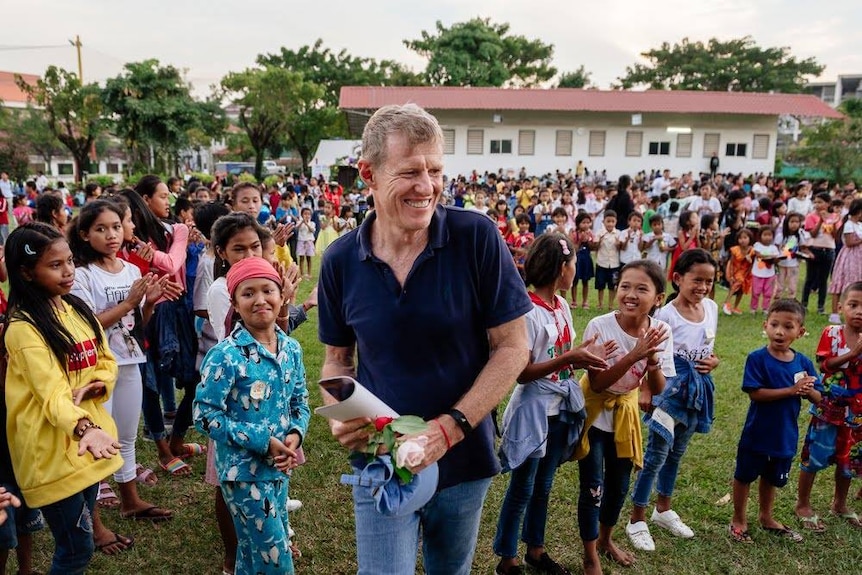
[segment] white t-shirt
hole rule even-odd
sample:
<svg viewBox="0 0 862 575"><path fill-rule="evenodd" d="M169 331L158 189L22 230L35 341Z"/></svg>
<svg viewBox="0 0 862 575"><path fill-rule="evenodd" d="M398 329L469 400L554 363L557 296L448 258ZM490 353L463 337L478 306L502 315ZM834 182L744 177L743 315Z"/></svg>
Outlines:
<svg viewBox="0 0 862 575"><path fill-rule="evenodd" d="M660 265L664 270L667 267L668 251L662 252L658 240L649 246L646 251L646 258ZM675 246L677 240L673 235L667 232L662 232L661 238L665 245L665 249ZM650 242L655 236L655 232L650 232L644 235L643 242Z"/></svg>
<svg viewBox="0 0 862 575"><path fill-rule="evenodd" d="M551 224L546 228L545 233L551 233L556 232L561 233L567 236L571 236L572 228L567 224L563 224L563 226L559 227L555 224Z"/></svg>
<svg viewBox="0 0 862 575"><path fill-rule="evenodd" d="M793 197L788 200L787 207L787 213L798 213L804 216L811 212L813 207L812 200L808 197L801 200L797 197Z"/></svg>
<svg viewBox="0 0 862 575"><path fill-rule="evenodd" d="M225 321L232 308L228 291L225 277L219 277L213 281L207 293L206 305L210 323L212 327L217 341L219 342L225 339L226 335L225 330Z"/></svg>
<svg viewBox="0 0 862 575"><path fill-rule="evenodd" d="M559 296L555 296L558 304L553 313L548 309L534 304L533 309L526 314L527 333L531 347L531 363L547 362L572 348L556 350L555 345L559 335L559 329L568 330L571 335L570 341L575 342L575 332L572 321L570 308L565 300ZM554 382L574 378L574 370L569 367L534 381ZM562 396L558 396L548 407L547 416L559 415Z"/></svg>
<svg viewBox="0 0 862 575"><path fill-rule="evenodd" d="M687 208L688 210L697 212L699 216L703 216L705 214L714 214L718 215L722 212L720 202L717 198L713 197L706 200L699 196L694 198L688 203Z"/></svg>
<svg viewBox="0 0 862 575"><path fill-rule="evenodd" d="M305 222L303 219L296 227L297 233L297 242L305 242L309 241L314 242L314 233L316 229L316 224L312 221Z"/></svg>
<svg viewBox="0 0 862 575"><path fill-rule="evenodd" d="M127 298L133 283L142 277L140 271L136 266L119 259L123 266L122 270L115 273L109 272L93 264L76 268L75 279L71 293L80 298L91 308L96 315L115 307ZM146 362L146 356L143 350L143 324L141 311L139 306L128 313L114 324L105 328L105 333L109 347L119 366L134 365Z"/></svg>
<svg viewBox="0 0 862 575"><path fill-rule="evenodd" d="M673 340L673 354L679 355L692 362L708 358L713 353L718 319L718 306L714 300L706 298L702 301L705 316L701 322L691 322L682 316L673 302L667 304L656 312L655 317L667 323L671 328Z"/></svg>
<svg viewBox="0 0 862 575"><path fill-rule="evenodd" d="M619 267L620 263L619 252L618 247L619 231L615 229L610 232L603 228L597 235L598 246L597 251L596 265L605 268L613 269Z"/></svg>
<svg viewBox="0 0 862 575"><path fill-rule="evenodd" d="M208 311L207 304L207 299L208 291L213 282L213 276L214 256L205 251L199 255L193 292L193 307L195 311ZM206 354L212 346L218 343L213 328L208 319L204 319L198 346L198 352L195 366L199 369L203 359Z"/></svg>
<svg viewBox="0 0 862 575"><path fill-rule="evenodd" d="M620 249L619 260L622 265L641 259L641 253L639 244L643 237L643 232L639 230L632 231L630 228L620 232L619 237L619 242L625 242L625 245Z"/></svg>
<svg viewBox="0 0 862 575"><path fill-rule="evenodd" d="M847 234L854 233L859 237L862 238L862 221L854 223L854 222L848 219L844 224L841 230L842 237Z"/></svg>
<svg viewBox="0 0 862 575"><path fill-rule="evenodd" d="M594 334L599 333L596 343L601 344L610 341L616 341L619 347L616 356L607 360L610 366L631 351L637 344L638 339L629 335L619 326L616 311L593 318L584 330L583 340L589 340ZM633 365L623 377L607 389L610 393L621 395L637 388L647 371L647 359L642 359ZM673 358L674 343L672 333L662 345L658 354L662 372L668 378L676 375ZM593 423L594 427L607 432L613 432L613 410L604 410ZM666 326L670 330L666 323L656 318L650 318L650 327Z"/></svg>
<svg viewBox="0 0 862 575"><path fill-rule="evenodd" d="M775 265L770 266L761 260L761 257L776 257L780 255L779 251L775 244L765 245L759 242L755 242L754 249L757 257L752 268L752 273L753 277L764 278L769 278L776 275Z"/></svg>

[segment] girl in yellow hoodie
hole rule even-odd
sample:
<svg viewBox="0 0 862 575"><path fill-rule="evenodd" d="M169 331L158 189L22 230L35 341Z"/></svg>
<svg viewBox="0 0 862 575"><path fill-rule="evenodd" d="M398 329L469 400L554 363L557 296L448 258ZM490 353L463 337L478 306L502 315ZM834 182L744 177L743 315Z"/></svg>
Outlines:
<svg viewBox="0 0 862 575"><path fill-rule="evenodd" d="M117 365L106 343L102 328L86 304L80 299L69 294L73 286L75 269L68 243L57 230L45 224L31 223L17 228L8 238L5 251L10 277L9 311L3 344L8 355L5 394L8 413L6 424L14 473L27 504L33 508L40 508L55 538L55 550L50 574L71 575L84 573L94 552L93 513L98 482L121 467L116 426L102 405L113 389L117 373Z"/></svg>

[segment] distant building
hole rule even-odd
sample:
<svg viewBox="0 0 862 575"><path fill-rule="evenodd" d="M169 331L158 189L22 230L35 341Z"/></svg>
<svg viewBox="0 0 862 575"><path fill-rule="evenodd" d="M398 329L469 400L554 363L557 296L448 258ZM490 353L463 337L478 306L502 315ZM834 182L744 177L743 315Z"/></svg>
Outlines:
<svg viewBox="0 0 862 575"><path fill-rule="evenodd" d="M435 115L443 128L446 171L448 175L469 174L472 170L517 173L523 167L532 175L572 170L581 159L589 170L606 170L609 177L646 170L669 168L673 174L709 171L709 161L714 152L720 159L720 171L749 174L773 172L780 116L811 118L841 118L840 114L813 95L677 91L610 91L567 89L523 89L436 87L343 87L340 96L340 108L346 113L351 132L359 136L369 116L382 105L416 103Z"/></svg>
<svg viewBox="0 0 862 575"><path fill-rule="evenodd" d="M805 92L816 96L824 102L835 108L845 101L852 98L862 98L862 74L850 74L846 75L839 75L836 81L832 82L818 82L806 84Z"/></svg>

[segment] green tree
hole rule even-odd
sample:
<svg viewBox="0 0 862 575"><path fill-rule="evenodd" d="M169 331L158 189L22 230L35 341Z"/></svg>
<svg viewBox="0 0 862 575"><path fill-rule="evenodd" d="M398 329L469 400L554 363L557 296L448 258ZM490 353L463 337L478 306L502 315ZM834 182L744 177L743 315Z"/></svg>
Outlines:
<svg viewBox="0 0 862 575"><path fill-rule="evenodd" d="M110 115L115 133L124 141L132 161L131 170L147 169L151 146L156 155L175 167L180 149L198 145L210 138L217 137L225 127L224 114L216 101L199 102L191 96L190 89L178 69L172 66L162 66L155 58L140 62L128 63L120 75L107 81L103 93L104 106Z"/></svg>
<svg viewBox="0 0 862 575"><path fill-rule="evenodd" d="M257 64L265 67L272 66L284 68L290 71L301 73L306 81L322 86L324 90L323 98L326 104L334 108L338 108L340 89L344 86L389 86L418 85L422 83L422 77L412 72L403 65L392 60L377 60L370 58L353 56L344 49L336 53L323 46L323 41L319 38L312 46L306 45L294 51L283 46L278 53L258 55Z"/></svg>
<svg viewBox="0 0 862 575"><path fill-rule="evenodd" d="M587 71L583 65L580 65L576 70L568 72L561 73L556 85L557 88L580 88L580 89L592 87L591 73Z"/></svg>
<svg viewBox="0 0 862 575"><path fill-rule="evenodd" d="M283 141L287 133L287 125L294 108L292 95L303 80L302 75L283 68L270 66L262 68L247 69L242 72L231 72L221 80L221 86L225 96L239 109L239 126L244 130L255 153L255 176L258 181L262 179L262 168L265 152L277 142Z"/></svg>
<svg viewBox="0 0 862 575"><path fill-rule="evenodd" d="M16 75L16 83L31 101L44 109L48 125L57 138L70 152L74 160L76 184L81 182L84 169L89 166L89 155L95 139L104 129L103 107L100 87L94 83L83 85L77 75L56 66L50 66L46 71L44 77L38 80L35 85L28 84L20 75Z"/></svg>
<svg viewBox="0 0 862 575"><path fill-rule="evenodd" d="M335 131L343 117L336 108L326 105L324 98L325 91L324 87L308 81L303 81L293 86L290 96L294 107L287 121L286 128L290 146L299 154L302 162L302 174L309 174L308 162L312 153L317 147L320 141Z"/></svg>
<svg viewBox="0 0 862 575"><path fill-rule="evenodd" d="M725 91L798 93L802 91L807 76L817 76L825 69L813 58L799 60L791 55L787 47L760 48L750 36L724 42L714 38L705 43L684 38L680 43L671 45L667 42L640 55L648 60L647 64L637 63L627 68L624 76L619 79L620 87L626 89L641 86L658 89Z"/></svg>
<svg viewBox="0 0 862 575"><path fill-rule="evenodd" d="M447 29L440 21L436 21L436 30L433 34L423 30L420 39L404 40L405 46L428 59L424 77L429 84L451 86L505 86L532 87L551 79L558 72L551 64L554 49L553 45L509 33L510 24L493 24L489 18L474 18L468 21L454 24Z"/></svg>
<svg viewBox="0 0 862 575"><path fill-rule="evenodd" d="M51 129L44 111L29 106L24 110L10 110L4 127L9 136L11 141L24 148L27 153L40 156L47 167L45 172L50 175L51 164L54 157L62 152L63 146Z"/></svg>
<svg viewBox="0 0 862 575"><path fill-rule="evenodd" d="M843 183L853 178L855 173L862 169L862 100L847 100L838 109L846 115L844 119L828 121L804 130L800 146L792 151L789 159L804 162L809 166L830 172L835 181Z"/></svg>

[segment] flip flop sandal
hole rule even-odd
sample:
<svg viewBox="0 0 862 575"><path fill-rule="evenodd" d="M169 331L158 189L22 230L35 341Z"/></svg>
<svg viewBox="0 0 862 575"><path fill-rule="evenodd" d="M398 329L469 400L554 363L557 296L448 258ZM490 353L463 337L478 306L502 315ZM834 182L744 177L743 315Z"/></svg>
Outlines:
<svg viewBox="0 0 862 575"><path fill-rule="evenodd" d="M848 512L846 513L833 513L838 517L842 519L846 520L849 525L857 529L862 528L862 520L857 513L853 512Z"/></svg>
<svg viewBox="0 0 862 575"><path fill-rule="evenodd" d="M787 527L788 526L782 524L780 527L761 527L766 531L780 538L788 540L795 543L799 543L803 541L803 536Z"/></svg>
<svg viewBox="0 0 862 575"><path fill-rule="evenodd" d="M821 521L817 514L807 517L797 516L798 521L799 521L803 529L809 530L815 533L822 533L826 531L826 527Z"/></svg>
<svg viewBox="0 0 862 575"><path fill-rule="evenodd" d="M138 464L135 469L136 473L136 482L150 487L156 485L158 481L158 477L152 469L146 468L142 465Z"/></svg>
<svg viewBox="0 0 862 575"><path fill-rule="evenodd" d="M119 506L120 502L116 494L107 482L100 482L96 500L97 500L99 506L105 508L115 508Z"/></svg>
<svg viewBox="0 0 862 575"><path fill-rule="evenodd" d="M729 524L728 529L729 535L734 542L739 543L751 544L754 542L750 535L748 531L744 531Z"/></svg>
<svg viewBox="0 0 862 575"><path fill-rule="evenodd" d="M165 471L169 472L173 476L177 477L187 475L190 473L179 473L184 469L190 469L190 467L178 457L174 457L173 459L166 464L159 463L160 467Z"/></svg>
<svg viewBox="0 0 862 575"><path fill-rule="evenodd" d="M202 445L198 443L184 443L182 447L183 449L183 453L177 456L182 459L189 458L200 455L206 454L207 450L206 446Z"/></svg>
<svg viewBox="0 0 862 575"><path fill-rule="evenodd" d="M134 539L131 537L127 537L115 532L114 536L114 540L104 544L96 545L96 550L100 551L106 555L112 556L132 548L134 544ZM113 552L108 552L107 549L115 546L119 547Z"/></svg>
<svg viewBox="0 0 862 575"><path fill-rule="evenodd" d="M140 520L147 520L155 523L169 520L173 518L172 513L153 505L144 509L128 512L121 512L121 517L125 519Z"/></svg>

